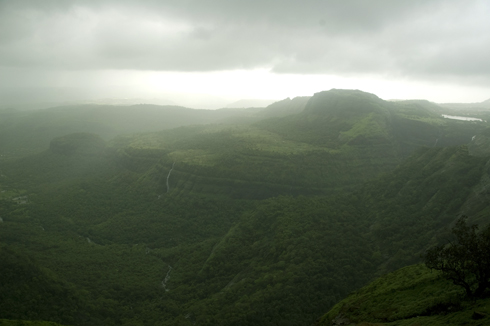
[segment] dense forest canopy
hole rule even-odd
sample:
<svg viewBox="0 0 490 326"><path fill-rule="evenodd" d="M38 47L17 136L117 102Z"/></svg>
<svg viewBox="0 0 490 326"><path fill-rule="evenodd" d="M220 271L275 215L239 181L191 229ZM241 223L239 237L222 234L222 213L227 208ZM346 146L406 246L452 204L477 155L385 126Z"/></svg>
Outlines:
<svg viewBox="0 0 490 326"><path fill-rule="evenodd" d="M382 274L418 262L427 248L445 242L448 228L463 213L482 226L489 225L489 112L481 110L459 112L425 101L384 101L375 95L359 91L333 89L308 97L281 101L260 109L204 111L173 107L143 106L73 106L34 111L0 110L0 318L10 320L41 321L73 325L310 325L340 300ZM442 114L473 116L482 120L468 121L443 118Z"/></svg>

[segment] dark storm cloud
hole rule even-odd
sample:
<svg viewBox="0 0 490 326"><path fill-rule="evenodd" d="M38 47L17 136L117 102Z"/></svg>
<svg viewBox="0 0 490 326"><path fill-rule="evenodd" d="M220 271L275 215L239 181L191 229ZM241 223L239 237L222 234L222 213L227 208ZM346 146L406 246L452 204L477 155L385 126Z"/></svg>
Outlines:
<svg viewBox="0 0 490 326"><path fill-rule="evenodd" d="M0 1L0 67L28 67L66 69L117 69L195 71L260 68L269 68L280 73L377 74L407 76L464 76L487 77L490 73L489 57L490 53L490 4L486 1L449 1L435 0L407 1L403 0L301 1L232 1L228 0L130 1L11 1Z"/></svg>

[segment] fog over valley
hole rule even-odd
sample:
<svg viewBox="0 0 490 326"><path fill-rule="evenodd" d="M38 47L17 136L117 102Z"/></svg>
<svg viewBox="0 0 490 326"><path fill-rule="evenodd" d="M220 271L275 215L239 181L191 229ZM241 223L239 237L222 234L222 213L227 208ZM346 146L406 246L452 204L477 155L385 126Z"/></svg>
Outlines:
<svg viewBox="0 0 490 326"><path fill-rule="evenodd" d="M0 0L0 325L59 326L295 325L336 326L345 325L426 326L490 324L490 50L490 2L482 0L366 1L355 0L267 1L47 0Z"/></svg>

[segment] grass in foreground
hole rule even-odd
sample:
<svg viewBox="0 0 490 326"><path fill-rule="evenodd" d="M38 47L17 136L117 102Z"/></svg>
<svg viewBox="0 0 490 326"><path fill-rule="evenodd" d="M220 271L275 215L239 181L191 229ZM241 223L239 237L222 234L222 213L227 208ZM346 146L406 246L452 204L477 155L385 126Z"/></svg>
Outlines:
<svg viewBox="0 0 490 326"><path fill-rule="evenodd" d="M400 326L449 325L490 325L490 298L473 301L464 299L462 290L443 278L439 272L429 270L423 265L412 265L379 278L365 287L347 297L336 305L320 319L317 325L340 325L339 322L345 322L341 325L355 324L367 326L372 325Z"/></svg>

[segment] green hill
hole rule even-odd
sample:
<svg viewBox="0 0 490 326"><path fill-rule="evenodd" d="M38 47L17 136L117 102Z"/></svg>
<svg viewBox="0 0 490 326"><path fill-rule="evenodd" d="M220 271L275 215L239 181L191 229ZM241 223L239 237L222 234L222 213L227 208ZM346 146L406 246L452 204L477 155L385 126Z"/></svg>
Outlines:
<svg viewBox="0 0 490 326"><path fill-rule="evenodd" d="M262 117L280 117L299 113L303 111L310 98L311 97L296 97L292 99L288 98L274 103L269 105L258 113Z"/></svg>
<svg viewBox="0 0 490 326"><path fill-rule="evenodd" d="M472 156L466 145L479 130L486 130L486 123L461 123L444 119L430 103L414 101L391 103L364 92L333 90L316 94L308 102L302 112L245 123L187 126L156 132L120 135L109 141L88 131L61 135L49 141L45 150L34 155L2 161L0 183L0 240L3 247L31 260L30 270L51 271L48 285L73 284L73 300L81 300L80 311L92 311L90 323L74 320L75 325L309 325L337 302L379 275L419 261L421 251L445 237L445 230L462 212L481 224L488 224L488 155ZM19 312L12 303L3 313L14 320ZM43 320L58 321L54 312L48 314ZM26 293L14 299L21 303ZM442 147L444 143L457 146Z"/></svg>
<svg viewBox="0 0 490 326"><path fill-rule="evenodd" d="M431 105L411 101L394 103L381 100L374 95L358 91L332 90L315 94L307 103L303 112L282 117L266 119L247 125L219 125L181 128L163 132L116 138L112 143L127 161L134 165L143 158L148 162L149 156L154 157L155 169L149 174L156 180L165 180L168 173L173 166L171 184L173 190L183 193L190 192L211 195L261 199L279 195L311 195L328 194L341 190L353 189L364 182L375 178L384 172L392 170L414 151L422 146L452 146L468 143L477 132L486 129L487 123L467 124L442 118Z"/></svg>
<svg viewBox="0 0 490 326"><path fill-rule="evenodd" d="M85 105L58 107L33 111L18 111L10 109L0 110L0 159L15 158L39 152L48 148L50 142L53 138L75 133L94 133L108 140L120 134L126 134L156 131L187 125L214 123L240 117L245 118L253 114L245 110L199 110L173 106L141 105L127 106L99 105Z"/></svg>
<svg viewBox="0 0 490 326"><path fill-rule="evenodd" d="M396 271L380 278L350 295L345 299L336 304L330 311L319 319L315 325L372 325L401 326L418 325L422 326L455 325L488 325L490 321L490 299L482 299L474 301L462 299L462 292L450 282L442 278L438 272L431 271L422 265L413 265Z"/></svg>

